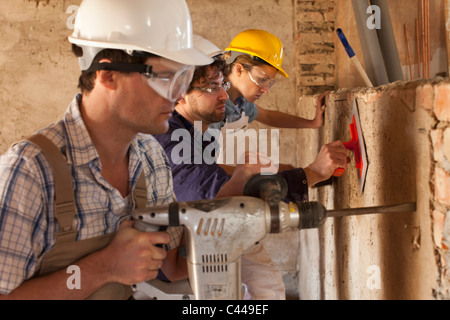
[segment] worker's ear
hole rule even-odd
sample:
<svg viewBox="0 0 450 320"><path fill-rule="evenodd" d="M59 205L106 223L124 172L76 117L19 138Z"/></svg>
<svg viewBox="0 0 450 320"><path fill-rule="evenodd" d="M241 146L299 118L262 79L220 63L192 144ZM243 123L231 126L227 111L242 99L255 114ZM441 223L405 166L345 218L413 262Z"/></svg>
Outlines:
<svg viewBox="0 0 450 320"><path fill-rule="evenodd" d="M245 70L243 65L239 63L235 63L234 67L233 67L236 73L239 77L243 75Z"/></svg>
<svg viewBox="0 0 450 320"><path fill-rule="evenodd" d="M175 107L179 105L184 105L182 106L186 105L186 96L187 98L186 93L183 97L176 101L178 102L176 103Z"/></svg>
<svg viewBox="0 0 450 320"><path fill-rule="evenodd" d="M103 70L100 70L96 71L96 76L100 84L106 88L112 90L116 88L116 73L113 71ZM99 62L103 63L102 62L110 63L112 62L108 59L103 59Z"/></svg>

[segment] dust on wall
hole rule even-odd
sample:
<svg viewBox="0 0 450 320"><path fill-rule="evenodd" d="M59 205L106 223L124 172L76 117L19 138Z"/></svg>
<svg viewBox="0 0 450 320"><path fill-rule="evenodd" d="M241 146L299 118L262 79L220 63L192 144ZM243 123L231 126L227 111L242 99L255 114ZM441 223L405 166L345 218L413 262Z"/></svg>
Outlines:
<svg viewBox="0 0 450 320"><path fill-rule="evenodd" d="M308 134L304 132L299 135L299 141L315 145L318 149L322 144L337 140L349 141L353 100L358 101L362 132L364 136L369 164L364 194L359 193L357 174L353 155L347 174L340 178L334 178L331 185L314 189L314 199L324 203L330 209L358 208L390 205L413 201L417 203L417 212L385 214L329 219L321 229L303 235L299 250L303 259L309 259L309 265L300 263L300 296L306 299L449 299L449 286L448 267L450 262L448 250L450 234L448 216L450 201L450 168L447 156L450 149L449 118L450 80L399 82L373 89L343 89L330 93L330 99L326 112L326 123L319 133Z"/></svg>

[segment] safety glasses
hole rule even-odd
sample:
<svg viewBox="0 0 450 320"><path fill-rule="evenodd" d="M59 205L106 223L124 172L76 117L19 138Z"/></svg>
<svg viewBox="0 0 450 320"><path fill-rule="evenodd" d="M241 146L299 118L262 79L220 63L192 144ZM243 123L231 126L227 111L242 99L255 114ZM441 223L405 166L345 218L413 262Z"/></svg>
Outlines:
<svg viewBox="0 0 450 320"><path fill-rule="evenodd" d="M222 92L222 88L225 92L229 90L231 86L230 82L224 82L221 84L210 88L206 88L196 87L192 88L200 91L210 93L208 94L216 95Z"/></svg>
<svg viewBox="0 0 450 320"><path fill-rule="evenodd" d="M185 95L192 80L195 69L195 66L191 66L183 65L167 59L161 59L153 66L153 70L150 72L141 73L148 79L148 84L159 94L163 97L172 102L176 101Z"/></svg>
<svg viewBox="0 0 450 320"><path fill-rule="evenodd" d="M100 70L118 71L127 73L136 72L141 73L147 80L149 86L164 98L172 102L175 102L185 95L191 81L195 70L195 66L184 65L167 59L162 58L152 65L140 64L118 63L95 63L89 68L88 72Z"/></svg>
<svg viewBox="0 0 450 320"><path fill-rule="evenodd" d="M255 68L253 68L249 71L247 71L249 76L250 80L254 83L260 88L269 90L276 84L276 80L271 78L262 71Z"/></svg>

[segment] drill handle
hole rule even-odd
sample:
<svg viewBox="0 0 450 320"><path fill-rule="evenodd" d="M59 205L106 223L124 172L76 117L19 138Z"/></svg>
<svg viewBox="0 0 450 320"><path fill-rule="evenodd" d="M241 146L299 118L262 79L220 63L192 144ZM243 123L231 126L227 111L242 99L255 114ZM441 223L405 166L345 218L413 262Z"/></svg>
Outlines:
<svg viewBox="0 0 450 320"><path fill-rule="evenodd" d="M169 226L179 226L179 203L177 202L170 203L172 204L154 207L138 209L134 210L132 216L135 221L134 228L140 231L147 232L163 231Z"/></svg>

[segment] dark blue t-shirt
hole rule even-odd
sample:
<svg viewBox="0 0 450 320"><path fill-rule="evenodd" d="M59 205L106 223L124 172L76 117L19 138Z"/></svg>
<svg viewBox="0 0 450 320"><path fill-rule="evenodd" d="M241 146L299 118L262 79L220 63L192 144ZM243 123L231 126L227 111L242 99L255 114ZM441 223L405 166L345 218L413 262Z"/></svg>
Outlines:
<svg viewBox="0 0 450 320"><path fill-rule="evenodd" d="M182 116L175 111L171 119L169 119L169 129L167 133L162 135L155 135L155 137L163 147L169 159L173 175L174 191L178 201L182 202L215 198L220 189L231 177L215 162L206 161L204 160L214 158L214 154L208 154L205 158L205 152L214 152L215 148L211 144L210 138L203 139L201 132ZM306 176L303 169L299 168L279 173L286 181L288 185L288 195L285 202L308 201L308 186Z"/></svg>

